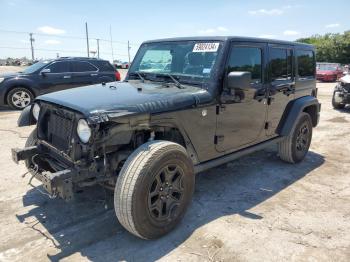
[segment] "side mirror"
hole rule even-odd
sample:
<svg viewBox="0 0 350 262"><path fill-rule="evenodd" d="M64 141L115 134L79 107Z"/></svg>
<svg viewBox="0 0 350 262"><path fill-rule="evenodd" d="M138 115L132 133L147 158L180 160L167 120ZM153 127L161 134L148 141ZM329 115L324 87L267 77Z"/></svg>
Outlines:
<svg viewBox="0 0 350 262"><path fill-rule="evenodd" d="M251 82L252 81L251 72L230 72L228 75L227 82L228 88L233 89L245 89L250 88Z"/></svg>
<svg viewBox="0 0 350 262"><path fill-rule="evenodd" d="M40 73L42 75L46 75L44 74L49 73L52 71L48 68L43 69Z"/></svg>

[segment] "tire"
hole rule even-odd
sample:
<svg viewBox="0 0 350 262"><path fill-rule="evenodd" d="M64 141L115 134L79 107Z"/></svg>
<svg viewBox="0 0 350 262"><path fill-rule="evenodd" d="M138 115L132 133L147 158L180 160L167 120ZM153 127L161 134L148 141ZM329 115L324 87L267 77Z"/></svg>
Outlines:
<svg viewBox="0 0 350 262"><path fill-rule="evenodd" d="M333 94L332 100L332 104L333 108L338 109L342 109L346 106L344 105L346 104L338 103L335 101L335 91Z"/></svg>
<svg viewBox="0 0 350 262"><path fill-rule="evenodd" d="M178 144L166 141L152 141L142 145L130 155L120 171L115 188L114 200L115 212L120 223L131 233L143 239L156 239L168 233L178 224L184 215L187 208L190 203L194 189L195 179L193 165L187 154L185 148Z"/></svg>
<svg viewBox="0 0 350 262"><path fill-rule="evenodd" d="M302 112L299 116L296 124L290 134L283 140L278 144L278 149L279 157L284 161L290 163L298 163L303 160L309 149L311 143L312 135L312 121L310 115L304 112Z"/></svg>
<svg viewBox="0 0 350 262"><path fill-rule="evenodd" d="M34 146L37 144L37 129L34 129L30 134L25 144L25 147L29 147ZM30 170L34 167L33 161L28 159L26 160L25 161L25 165L28 170L32 174L34 173Z"/></svg>
<svg viewBox="0 0 350 262"><path fill-rule="evenodd" d="M20 110L24 109L24 108L32 103L34 98L33 94L26 88L20 87L16 87L9 91L9 92L7 95L7 102L9 106L13 109Z"/></svg>

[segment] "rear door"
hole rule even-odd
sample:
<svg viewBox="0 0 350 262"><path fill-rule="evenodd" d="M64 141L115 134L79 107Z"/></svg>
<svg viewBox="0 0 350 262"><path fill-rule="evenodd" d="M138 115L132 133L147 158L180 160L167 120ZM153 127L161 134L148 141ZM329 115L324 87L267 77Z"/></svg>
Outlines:
<svg viewBox="0 0 350 262"><path fill-rule="evenodd" d="M269 81L268 100L267 99L268 109L268 113L266 129L267 135L270 136L276 135L276 130L286 107L289 102L294 99L295 85L295 77L293 55L293 46L269 44L268 52L269 62L268 66L269 78L268 76Z"/></svg>
<svg viewBox="0 0 350 262"><path fill-rule="evenodd" d="M230 72L239 71L247 71L252 73L252 80L249 87L243 89L237 88L228 90L224 85L221 97L221 103L217 118L217 126L215 139L217 152L226 152L235 150L248 145L258 140L260 136L263 132L266 119L266 114L267 106L265 102L266 91L265 78L265 59L266 43L242 42L233 42L231 46L225 72L225 79Z"/></svg>
<svg viewBox="0 0 350 262"><path fill-rule="evenodd" d="M98 68L90 63L85 61L72 61L72 72L73 86L71 87L76 87L90 85L98 82Z"/></svg>

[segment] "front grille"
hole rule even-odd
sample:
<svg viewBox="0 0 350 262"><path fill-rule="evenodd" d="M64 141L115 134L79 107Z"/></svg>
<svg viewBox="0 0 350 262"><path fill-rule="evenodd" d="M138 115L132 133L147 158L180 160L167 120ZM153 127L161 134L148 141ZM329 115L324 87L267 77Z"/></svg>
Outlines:
<svg viewBox="0 0 350 262"><path fill-rule="evenodd" d="M52 112L49 119L48 126L48 142L55 147L60 150L68 151L69 147L70 141L72 131L73 123L72 119L65 118L65 117L57 114L57 112Z"/></svg>
<svg viewBox="0 0 350 262"><path fill-rule="evenodd" d="M45 141L57 149L66 153L70 153L67 151L69 150L72 137L75 120L75 113L71 111L48 104L42 102L40 115L38 123L38 138Z"/></svg>

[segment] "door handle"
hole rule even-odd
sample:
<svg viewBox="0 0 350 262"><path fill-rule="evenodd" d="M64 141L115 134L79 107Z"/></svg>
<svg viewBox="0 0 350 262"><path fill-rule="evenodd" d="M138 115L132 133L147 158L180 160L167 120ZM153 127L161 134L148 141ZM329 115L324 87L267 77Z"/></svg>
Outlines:
<svg viewBox="0 0 350 262"><path fill-rule="evenodd" d="M62 77L65 79L70 79L72 77L70 75L66 75Z"/></svg>

